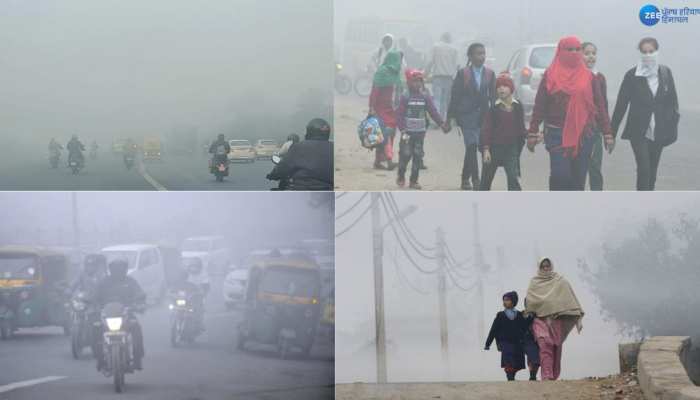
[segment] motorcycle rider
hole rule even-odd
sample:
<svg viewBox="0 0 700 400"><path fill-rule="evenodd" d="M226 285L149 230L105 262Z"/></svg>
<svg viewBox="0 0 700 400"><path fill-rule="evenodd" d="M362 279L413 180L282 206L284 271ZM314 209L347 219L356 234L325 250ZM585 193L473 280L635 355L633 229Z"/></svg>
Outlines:
<svg viewBox="0 0 700 400"><path fill-rule="evenodd" d="M286 141L281 147L278 153L280 157L284 157L288 152L291 147L295 144L300 142L300 138L298 134L293 133L289 135L288 136L286 140Z"/></svg>
<svg viewBox="0 0 700 400"><path fill-rule="evenodd" d="M51 158L55 158L57 163L63 149L63 146L54 139L56 138L51 138L50 142L48 146L49 153Z"/></svg>
<svg viewBox="0 0 700 400"><path fill-rule="evenodd" d="M310 121L306 129L305 140L293 145L275 168L267 175L267 179L280 181L287 178L290 182L289 189L301 191L318 190L333 191L333 143L329 141L331 130L330 125L323 119L317 118Z"/></svg>
<svg viewBox="0 0 700 400"><path fill-rule="evenodd" d="M186 266L186 270L188 274L188 281L193 284L197 285L198 287L204 294L206 296L210 288L210 283L208 274L204 270L203 261L199 258L195 257L190 260Z"/></svg>
<svg viewBox="0 0 700 400"><path fill-rule="evenodd" d="M96 158L99 147L99 146L96 141L97 140L93 140L90 146L90 150L91 156L92 158Z"/></svg>
<svg viewBox="0 0 700 400"><path fill-rule="evenodd" d="M109 275L98 284L97 289L93 298L94 303L101 309L107 304L113 302L117 302L125 306L133 308L141 308L145 306L146 295L136 280L131 277L127 276L128 268L128 262L122 259L118 259L108 263ZM126 324L126 328L131 335L133 342L133 354L134 368L138 370L142 369L142 360L144 353L143 337L141 327L135 318L129 318ZM104 355L102 349L103 327L100 325L98 334L94 335L97 360L97 369L102 370L105 365Z"/></svg>
<svg viewBox="0 0 700 400"><path fill-rule="evenodd" d="M123 156L125 164L127 163L127 159L131 158L132 163L134 159L135 159L137 151L137 146L135 142L130 138L127 138L124 143L123 148L123 150L124 156Z"/></svg>
<svg viewBox="0 0 700 400"><path fill-rule="evenodd" d="M78 138L78 136L74 134L66 145L66 147L69 153L68 158L69 161L75 157L81 167L84 165L84 158L83 153L86 149L82 142Z"/></svg>
<svg viewBox="0 0 700 400"><path fill-rule="evenodd" d="M215 156L219 155L227 155L230 151L230 147L229 143L225 139L224 134L219 134L216 141L212 142L209 148L209 153L215 155Z"/></svg>
<svg viewBox="0 0 700 400"><path fill-rule="evenodd" d="M99 283L106 277L107 267L106 257L101 254L90 254L85 257L83 269L76 281L71 285L70 290L71 295L75 294L77 291L81 291L91 296L95 291Z"/></svg>
<svg viewBox="0 0 700 400"><path fill-rule="evenodd" d="M197 278L193 278L192 270L189 266L186 268L181 270L176 276L175 281L171 288L172 292L184 291L192 303L196 315L200 330L204 332L204 299L209 289L209 283L207 278L206 285L197 283Z"/></svg>

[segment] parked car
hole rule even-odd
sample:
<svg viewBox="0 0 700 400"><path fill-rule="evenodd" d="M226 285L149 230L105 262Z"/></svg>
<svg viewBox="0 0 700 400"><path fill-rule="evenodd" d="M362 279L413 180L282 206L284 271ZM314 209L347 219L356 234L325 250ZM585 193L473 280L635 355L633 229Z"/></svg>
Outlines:
<svg viewBox="0 0 700 400"><path fill-rule="evenodd" d="M237 268L232 270L226 276L223 283L223 295L225 304L227 309L232 309L244 301L246 286L248 278L248 269Z"/></svg>
<svg viewBox="0 0 700 400"><path fill-rule="evenodd" d="M104 248L100 251L107 259L108 263L117 259L121 259L127 261L129 266L128 275L135 279L145 292L149 303L156 304L162 300L166 290L164 258L158 246L153 244L123 244Z"/></svg>
<svg viewBox="0 0 700 400"><path fill-rule="evenodd" d="M253 162L257 159L257 154L254 147L249 140L237 139L228 141L231 149L228 155L229 161L238 161Z"/></svg>
<svg viewBox="0 0 700 400"><path fill-rule="evenodd" d="M193 237L185 239L182 246L182 258L195 257L200 258L205 266L205 270L211 275L220 275L225 274L230 263L231 251L227 248L224 236L204 236L200 237Z"/></svg>
<svg viewBox="0 0 700 400"><path fill-rule="evenodd" d="M513 79L515 86L515 94L523 106L527 118L530 118L534 105L535 97L544 72L549 66L553 59L556 52L557 44L535 44L522 47L515 52L508 63L507 70Z"/></svg>
<svg viewBox="0 0 700 400"><path fill-rule="evenodd" d="M257 141L255 149L257 158L270 158L278 152L280 147L278 143L274 140L265 139L261 139Z"/></svg>

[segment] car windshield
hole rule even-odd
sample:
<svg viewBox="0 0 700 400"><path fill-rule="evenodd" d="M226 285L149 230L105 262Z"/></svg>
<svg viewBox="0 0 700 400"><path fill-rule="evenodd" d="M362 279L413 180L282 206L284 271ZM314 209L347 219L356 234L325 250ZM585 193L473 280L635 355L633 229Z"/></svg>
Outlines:
<svg viewBox="0 0 700 400"><path fill-rule="evenodd" d="M533 49L530 58L529 63L532 68L544 69L548 68L552 61L555 55L556 47L546 46L548 47L537 47Z"/></svg>
<svg viewBox="0 0 700 400"><path fill-rule="evenodd" d="M194 240L190 239L185 241L182 248L183 251L208 252L210 249L210 240Z"/></svg>
<svg viewBox="0 0 700 400"><path fill-rule="evenodd" d="M129 251L123 250L125 251L119 251L116 250L112 251L105 251L103 252L106 258L108 264L116 260L124 260L128 262L129 269L133 269L136 264L136 260L138 252L134 250Z"/></svg>
<svg viewBox="0 0 700 400"><path fill-rule="evenodd" d="M250 142L246 140L233 140L230 142L230 146L235 147L248 147L250 146Z"/></svg>
<svg viewBox="0 0 700 400"><path fill-rule="evenodd" d="M38 279L38 268L36 268L36 258L33 256L4 256L0 258L0 279Z"/></svg>
<svg viewBox="0 0 700 400"><path fill-rule="evenodd" d="M319 284L317 274L310 270L283 268L272 268L266 271L260 283L259 290L263 292L293 296L304 297L313 297L316 289Z"/></svg>

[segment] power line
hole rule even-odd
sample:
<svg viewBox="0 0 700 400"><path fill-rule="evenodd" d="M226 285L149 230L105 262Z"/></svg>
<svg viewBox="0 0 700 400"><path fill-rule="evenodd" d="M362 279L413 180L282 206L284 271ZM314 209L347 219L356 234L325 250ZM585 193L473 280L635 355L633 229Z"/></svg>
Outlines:
<svg viewBox="0 0 700 400"><path fill-rule="evenodd" d="M347 215L351 212L367 197L369 193L365 192L357 201L339 215L335 217L336 221L342 218Z"/></svg>
<svg viewBox="0 0 700 400"><path fill-rule="evenodd" d="M394 235L403 252L406 257L416 269L423 273L429 274L433 274L439 272L439 267L432 271L424 269L420 266L416 262L411 256L401 240L401 238L395 227L393 223L389 223L389 227L391 228ZM382 203L386 211L387 207L385 200L380 195L379 199L383 202Z"/></svg>
<svg viewBox="0 0 700 400"><path fill-rule="evenodd" d="M432 251L436 250L436 247L431 247L423 244L417 239L413 233L408 227L404 220L400 220L399 222L402 229L406 235L425 251ZM399 208L397 203L394 197L393 198L393 193L389 192L388 197L390 207L392 207L395 214L399 214Z"/></svg>
<svg viewBox="0 0 700 400"><path fill-rule="evenodd" d="M470 292L479 284L478 280L472 283L469 287L465 287L460 284L456 278L452 275L452 271L448 268L444 268L447 272L447 274L454 285L459 289L465 292Z"/></svg>
<svg viewBox="0 0 700 400"><path fill-rule="evenodd" d="M372 208L374 204L374 202L372 202L358 217L355 221L354 221L347 227L340 232L335 235L336 238L341 236L353 228L358 223L363 219Z"/></svg>
<svg viewBox="0 0 700 400"><path fill-rule="evenodd" d="M397 261L398 249L399 248L395 248L395 253L393 258L393 262L400 282L404 282L409 288L418 293L422 295L430 295L431 293L422 290L413 285L408 278L403 272L400 267Z"/></svg>
<svg viewBox="0 0 700 400"><path fill-rule="evenodd" d="M398 223L404 234L407 238L409 243L418 254L424 258L434 260L438 257L428 255L423 251L431 251L436 249L434 248L430 248L424 245L419 241L418 241L402 219L398 210L398 206L395 204L393 204L394 209L392 210L395 217L398 221ZM392 198L389 192L388 197L386 202L384 202L384 207L387 213L390 213L389 208L392 208ZM424 250L419 249L419 247L423 248ZM389 205L387 208L387 202Z"/></svg>

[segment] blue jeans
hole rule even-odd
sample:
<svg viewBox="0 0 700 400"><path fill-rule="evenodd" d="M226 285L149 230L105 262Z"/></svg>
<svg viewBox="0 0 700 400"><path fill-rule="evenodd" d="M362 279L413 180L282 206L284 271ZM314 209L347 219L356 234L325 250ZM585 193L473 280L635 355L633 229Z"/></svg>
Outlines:
<svg viewBox="0 0 700 400"><path fill-rule="evenodd" d="M432 79L432 89L434 101L436 107L443 120L445 121L450 99L453 77L447 76L434 76Z"/></svg>
<svg viewBox="0 0 700 400"><path fill-rule="evenodd" d="M547 127L545 130L544 140L546 148L550 156L550 168L549 189L552 191L583 191L585 187L585 182L591 156L593 144L593 135L585 135L576 157L565 155L562 146L562 128Z"/></svg>

